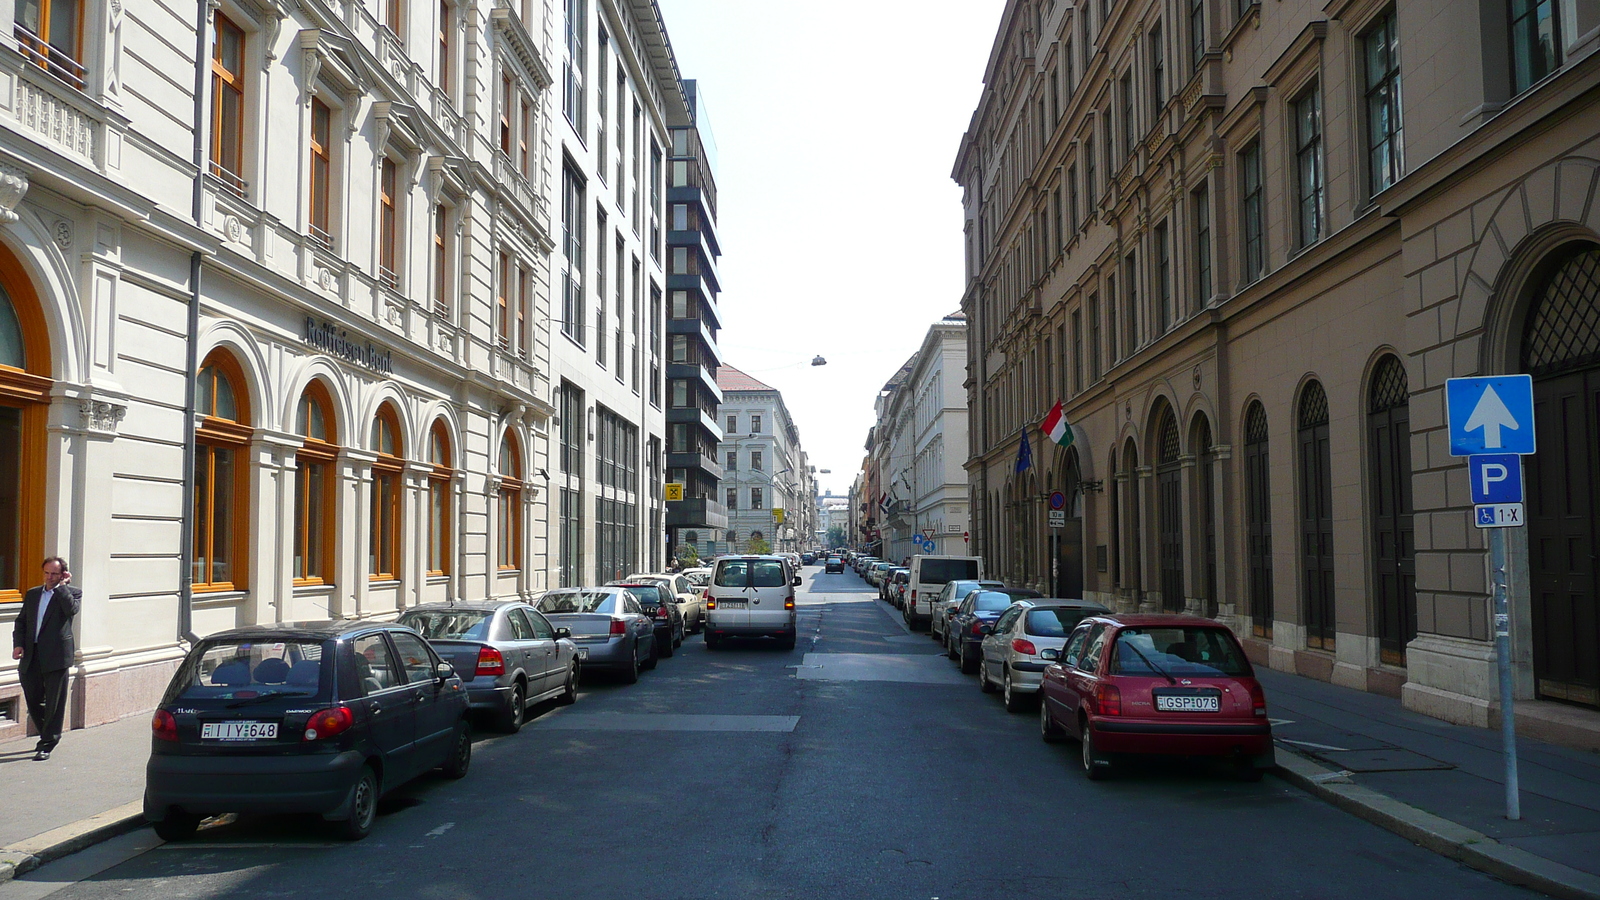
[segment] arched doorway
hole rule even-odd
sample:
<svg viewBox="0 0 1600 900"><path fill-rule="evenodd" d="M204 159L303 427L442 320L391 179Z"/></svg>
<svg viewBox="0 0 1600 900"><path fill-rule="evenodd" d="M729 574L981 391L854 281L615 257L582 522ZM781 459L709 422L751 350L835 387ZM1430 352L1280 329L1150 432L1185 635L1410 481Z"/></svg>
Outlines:
<svg viewBox="0 0 1600 900"><path fill-rule="evenodd" d="M1319 382L1313 381L1304 388L1299 405L1298 430L1302 568L1302 608L1307 647L1326 650L1334 650L1336 629L1335 610L1330 438L1327 395Z"/></svg>
<svg viewBox="0 0 1600 900"><path fill-rule="evenodd" d="M1525 457L1528 471L1529 552L1536 689L1539 697L1600 708L1600 604L1597 600L1600 515L1600 299L1600 248L1585 242L1563 248L1542 266L1532 281L1532 299L1523 333L1522 366L1533 377L1538 454Z"/></svg>
<svg viewBox="0 0 1600 900"><path fill-rule="evenodd" d="M1183 558L1183 514L1179 431L1176 418L1170 407L1164 407L1158 421L1156 481L1161 603L1165 612L1182 612L1185 606Z"/></svg>
<svg viewBox="0 0 1600 900"><path fill-rule="evenodd" d="M1253 636L1270 639L1274 620L1272 568L1271 521L1271 500L1268 420L1263 405L1258 401L1253 401L1246 412L1244 439L1245 510L1248 568L1248 598Z"/></svg>
<svg viewBox="0 0 1600 900"><path fill-rule="evenodd" d="M1386 355L1374 370L1368 401L1368 446L1370 471L1373 554L1374 615L1382 663L1404 666L1406 646L1416 635L1416 603L1412 511L1408 381L1404 368L1397 356Z"/></svg>
<svg viewBox="0 0 1600 900"><path fill-rule="evenodd" d="M52 370L48 332L35 290L19 263L4 248L0 248L0 603L21 601L23 592L37 578L36 561L43 557L46 462L46 434Z"/></svg>
<svg viewBox="0 0 1600 900"><path fill-rule="evenodd" d="M1052 596L1079 599L1083 597L1084 581L1081 480L1078 455L1075 448L1068 450L1062 464L1060 488L1066 499L1064 527L1052 530L1055 547L1054 557L1055 577L1052 584Z"/></svg>

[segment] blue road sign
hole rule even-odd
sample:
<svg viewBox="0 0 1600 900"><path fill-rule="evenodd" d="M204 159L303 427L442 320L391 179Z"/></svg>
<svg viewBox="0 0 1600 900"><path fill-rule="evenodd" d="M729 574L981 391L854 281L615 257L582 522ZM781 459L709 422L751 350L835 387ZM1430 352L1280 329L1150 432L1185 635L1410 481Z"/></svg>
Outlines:
<svg viewBox="0 0 1600 900"><path fill-rule="evenodd" d="M1475 505L1523 503L1523 491L1521 457L1514 454L1496 454L1492 455L1476 455L1468 457L1468 464L1472 501Z"/></svg>
<svg viewBox="0 0 1600 900"><path fill-rule="evenodd" d="M1483 454L1508 454L1529 455L1536 452L1531 375L1517 375L1447 379L1446 396L1450 451L1451 456L1471 456Z"/></svg>
<svg viewBox="0 0 1600 900"><path fill-rule="evenodd" d="M925 537L920 533L914 535L912 539L913 543L917 544L921 544L925 542Z"/></svg>
<svg viewBox="0 0 1600 900"><path fill-rule="evenodd" d="M1475 515L1475 525L1480 528L1521 527L1525 522L1523 505L1519 503L1509 504L1479 505L1474 507Z"/></svg>

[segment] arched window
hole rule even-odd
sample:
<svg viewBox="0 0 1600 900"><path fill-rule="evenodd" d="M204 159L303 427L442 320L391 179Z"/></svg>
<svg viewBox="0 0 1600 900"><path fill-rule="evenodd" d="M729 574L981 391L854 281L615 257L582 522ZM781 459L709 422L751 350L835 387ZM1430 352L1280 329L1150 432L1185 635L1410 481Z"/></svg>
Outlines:
<svg viewBox="0 0 1600 900"><path fill-rule="evenodd" d="M1303 586L1302 600L1307 647L1328 650L1334 649L1336 626L1335 616L1331 470L1328 404L1326 394L1319 382L1312 381L1304 390L1299 406L1298 425Z"/></svg>
<svg viewBox="0 0 1600 900"><path fill-rule="evenodd" d="M427 567L429 575L444 575L449 574L452 530L451 488L453 477L451 446L449 432L444 419L436 420L430 432L428 460L432 467L428 477L429 503L428 538L428 558Z"/></svg>
<svg viewBox="0 0 1600 900"><path fill-rule="evenodd" d="M1411 491L1411 471L1408 382L1404 367L1397 357L1387 354L1375 368L1369 393L1368 420L1374 576L1374 610L1382 663L1404 666L1406 645L1416 636L1416 603Z"/></svg>
<svg viewBox="0 0 1600 900"><path fill-rule="evenodd" d="M34 563L44 555L43 539L46 471L46 442L48 403L52 384L49 340L41 310L26 274L8 253L0 249L0 602L18 602L38 574Z"/></svg>
<svg viewBox="0 0 1600 900"><path fill-rule="evenodd" d="M1244 437L1245 510L1248 566L1248 595L1253 635L1270 639L1274 619L1272 573L1271 518L1271 498L1268 421L1262 403L1254 400L1246 411Z"/></svg>
<svg viewBox="0 0 1600 900"><path fill-rule="evenodd" d="M401 481L404 451L398 417L392 405L383 403L373 421L370 449L378 455L372 466L370 492L369 545L369 578L374 581L389 581L397 579L400 568L401 519L402 503Z"/></svg>
<svg viewBox="0 0 1600 900"><path fill-rule="evenodd" d="M196 412L203 418L196 434L191 574L194 591L240 590L245 586L249 495L246 459L251 432L248 398L241 369L232 353L218 348L207 356L199 373L196 388Z"/></svg>
<svg viewBox="0 0 1600 900"><path fill-rule="evenodd" d="M1158 430L1156 485L1159 540L1160 587L1162 594L1162 608L1169 612L1181 612L1185 606L1183 558L1183 521L1179 430L1175 416L1170 407L1166 407L1159 421Z"/></svg>
<svg viewBox="0 0 1600 900"><path fill-rule="evenodd" d="M498 566L501 570L520 570L522 566L522 493L523 489L521 452L514 434L508 429L502 440L499 455L500 484L498 494L499 501Z"/></svg>
<svg viewBox="0 0 1600 900"><path fill-rule="evenodd" d="M293 573L296 584L330 584L334 524L335 499L334 464L338 450L336 424L334 420L332 398L322 381L313 380L303 392L297 405L296 430L304 441L296 453L294 558Z"/></svg>

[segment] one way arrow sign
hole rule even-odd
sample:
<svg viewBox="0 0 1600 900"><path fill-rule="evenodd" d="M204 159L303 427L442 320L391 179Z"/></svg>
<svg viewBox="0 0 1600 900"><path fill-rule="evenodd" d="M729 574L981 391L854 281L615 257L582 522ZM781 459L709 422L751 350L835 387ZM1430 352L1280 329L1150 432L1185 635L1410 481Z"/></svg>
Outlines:
<svg viewBox="0 0 1600 900"><path fill-rule="evenodd" d="M1448 379L1446 385L1446 396L1451 456L1470 456L1488 453L1529 455L1536 452L1531 375L1526 375L1501 376Z"/></svg>

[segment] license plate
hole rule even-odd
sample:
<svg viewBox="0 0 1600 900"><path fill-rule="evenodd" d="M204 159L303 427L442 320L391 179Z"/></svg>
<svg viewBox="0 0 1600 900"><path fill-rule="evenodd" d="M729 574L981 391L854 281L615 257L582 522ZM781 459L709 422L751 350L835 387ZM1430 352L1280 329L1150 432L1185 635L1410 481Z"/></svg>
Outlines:
<svg viewBox="0 0 1600 900"><path fill-rule="evenodd" d="M588 655L588 647L579 647L577 650L577 658L581 660L586 660Z"/></svg>
<svg viewBox="0 0 1600 900"><path fill-rule="evenodd" d="M278 722L243 721L203 723L201 738L205 740L236 741L251 741L276 739L278 735Z"/></svg>
<svg viewBox="0 0 1600 900"><path fill-rule="evenodd" d="M1216 695L1155 695L1155 707L1158 711L1175 712L1220 712L1220 697Z"/></svg>
<svg viewBox="0 0 1600 900"><path fill-rule="evenodd" d="M718 608L723 609L743 609L747 608L747 602L742 601L718 601Z"/></svg>

